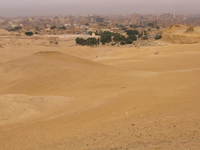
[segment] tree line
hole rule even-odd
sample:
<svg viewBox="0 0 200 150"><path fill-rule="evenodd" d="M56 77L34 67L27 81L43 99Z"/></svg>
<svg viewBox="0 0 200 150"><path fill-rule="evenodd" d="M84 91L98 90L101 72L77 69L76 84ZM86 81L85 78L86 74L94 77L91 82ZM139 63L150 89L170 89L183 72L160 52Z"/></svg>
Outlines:
<svg viewBox="0 0 200 150"><path fill-rule="evenodd" d="M99 44L106 45L104 44L120 45L133 44L133 42L139 40L137 39L148 40L149 38L149 36L147 31L140 32L137 30L127 30L125 31L126 35L121 34L119 33L107 31L101 32L95 32L95 33L98 37L99 38L94 37L86 38L88 39L78 37L77 39L76 37L76 43L79 45L96 46L101 45ZM156 40L158 40L162 38L162 35L160 34L156 34L154 38Z"/></svg>
<svg viewBox="0 0 200 150"><path fill-rule="evenodd" d="M76 37L76 43L79 45L98 46L97 45L101 44L103 45L111 43L114 44L121 44L119 45L131 44L135 41L140 37L140 35L139 31L135 30L127 30L126 32L127 36L126 36L122 34L108 31L100 32L101 33L96 32L95 34L99 36L98 38L92 37L86 39L78 37L77 39Z"/></svg>

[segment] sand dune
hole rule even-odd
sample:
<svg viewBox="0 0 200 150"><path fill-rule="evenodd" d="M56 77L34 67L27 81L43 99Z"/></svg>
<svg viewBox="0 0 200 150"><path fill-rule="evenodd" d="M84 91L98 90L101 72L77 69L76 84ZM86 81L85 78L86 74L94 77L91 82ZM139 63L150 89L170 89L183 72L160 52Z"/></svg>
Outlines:
<svg viewBox="0 0 200 150"><path fill-rule="evenodd" d="M42 52L38 52L30 56L25 57L15 60L11 61L1 64L0 72L1 76L1 84L4 85L1 91L4 93L10 93L33 94L43 94L47 93L47 95L52 91L56 95L56 91L60 94L64 94L65 89L70 87L76 84L81 82L85 82L85 80L95 80L101 75L103 75L103 71L111 69L109 67L87 60L71 56L58 52L52 52L44 51Z"/></svg>
<svg viewBox="0 0 200 150"><path fill-rule="evenodd" d="M199 43L200 41L200 28L198 27L194 27L183 25L174 25L172 26L168 29L165 30L163 34L164 40L174 43L185 44Z"/></svg>
<svg viewBox="0 0 200 150"><path fill-rule="evenodd" d="M0 149L5 150L61 150L65 149L78 150L82 149L91 150L118 150L131 149L144 150L148 149L163 150L186 150L190 149L195 150L199 150L200 146L200 112L199 108L200 68L200 44L168 44L165 46L157 46L144 48L124 47L101 47L97 48L79 47L67 47L63 42L58 48L52 47L43 47L36 45L16 47L5 47L6 55L1 52L2 56L6 56L13 51L9 48L15 48L15 55L8 57L0 63Z"/></svg>
<svg viewBox="0 0 200 150"><path fill-rule="evenodd" d="M17 121L22 119L33 118L36 116L42 117L44 111L44 114L52 114L53 110L58 110L62 108L65 103L68 99L72 99L74 98L65 96L73 96L70 91L85 91L81 88L85 87L86 88L95 85L102 84L101 81L103 77L110 78L117 70L111 67L84 59L53 51L41 51L35 53L32 55L20 58L15 60L0 64L1 88L0 92L2 96L0 98L1 105L2 109L0 111L1 115L1 124ZM76 110L74 107L72 111ZM69 106L65 106L66 109ZM59 115L58 111L56 115Z"/></svg>
<svg viewBox="0 0 200 150"><path fill-rule="evenodd" d="M6 30L2 29L0 29L0 36L7 36L11 34L11 33Z"/></svg>

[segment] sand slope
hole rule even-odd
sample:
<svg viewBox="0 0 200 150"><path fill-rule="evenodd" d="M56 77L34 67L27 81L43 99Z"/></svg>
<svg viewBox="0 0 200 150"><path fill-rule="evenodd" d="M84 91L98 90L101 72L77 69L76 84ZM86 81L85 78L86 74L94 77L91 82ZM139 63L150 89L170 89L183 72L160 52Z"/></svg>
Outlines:
<svg viewBox="0 0 200 150"><path fill-rule="evenodd" d="M65 54L60 52L50 51L42 51L33 54L29 56L24 57L4 63L0 64L0 72L1 80L0 78L1 88L0 92L2 96L0 100L1 112L1 124L22 120L31 117L31 118L37 114L37 116L42 117L43 113L52 115L53 112L62 108L66 103L65 110L68 106L72 108L66 112L76 111L76 107L70 106L75 102L68 103L69 99L74 99L75 95L72 93L82 92L86 91L92 87L90 86L97 86L102 84L102 78L104 78L103 80L109 79L112 75L118 72L117 70L105 65L94 62ZM83 108L86 104L77 106ZM55 115L60 115L57 111Z"/></svg>
<svg viewBox="0 0 200 150"><path fill-rule="evenodd" d="M176 25L172 26L168 29L165 30L163 34L163 39L166 41L174 43L185 44L199 43L200 41L200 27L192 27L184 25Z"/></svg>
<svg viewBox="0 0 200 150"><path fill-rule="evenodd" d="M162 150L186 150L190 149L195 150L199 150L200 146L200 112L199 107L200 103L199 99L200 95L199 91L200 85L200 57L199 44L183 45L172 45L143 48L122 48L109 47L93 48L81 47L80 49L76 47L67 49L61 46L59 51L42 51L40 46L38 52L35 52L37 48L29 49L30 54L26 56L20 53L12 59L0 63L0 149L5 150L62 150L66 149L77 150L83 149L90 150L119 150L130 149L145 150L149 149Z"/></svg>
<svg viewBox="0 0 200 150"><path fill-rule="evenodd" d="M71 56L58 52L52 52L44 51L42 52L38 52L30 56L21 58L19 59L0 64L1 84L4 85L1 91L3 91L2 93L10 93L33 94L43 94L53 92L52 94L56 94L56 92L64 94L64 90L78 83L83 82L88 79L93 80L102 74L103 74L103 70L109 70L109 67L97 63Z"/></svg>

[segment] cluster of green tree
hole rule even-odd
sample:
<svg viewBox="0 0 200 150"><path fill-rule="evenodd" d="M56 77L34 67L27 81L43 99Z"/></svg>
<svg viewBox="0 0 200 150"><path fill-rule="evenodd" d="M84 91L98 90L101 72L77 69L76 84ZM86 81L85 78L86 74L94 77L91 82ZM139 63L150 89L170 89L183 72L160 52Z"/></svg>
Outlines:
<svg viewBox="0 0 200 150"><path fill-rule="evenodd" d="M87 46L85 45L90 46L96 46L100 44L100 40L95 38L88 38L86 39L78 37L77 39L76 37L76 43L79 45Z"/></svg>
<svg viewBox="0 0 200 150"><path fill-rule="evenodd" d="M133 24L129 25L129 27L134 28L149 28L147 27L153 28L160 29L160 26L155 22L146 22L146 23L138 25L137 24Z"/></svg>
<svg viewBox="0 0 200 150"><path fill-rule="evenodd" d="M35 34L31 31L28 31L24 33L26 34L24 35L29 36L33 36Z"/></svg>
<svg viewBox="0 0 200 150"><path fill-rule="evenodd" d="M100 42L104 45L108 43L111 43L112 41L113 32L107 31L103 31L105 32L102 32L98 35L100 35Z"/></svg>
<svg viewBox="0 0 200 150"><path fill-rule="evenodd" d="M118 44L123 45L127 44L131 44L138 39L139 35L139 32L136 30L126 30L127 36L125 36L119 33L117 33L106 31L101 33L100 36L100 42L104 45L108 43Z"/></svg>
<svg viewBox="0 0 200 150"><path fill-rule="evenodd" d="M126 30L127 36L121 35L123 34L108 31L100 32L101 33L97 32L95 34L100 36L101 37L97 39L95 38L87 38L89 39L78 38L76 39L76 43L80 45L84 45L95 46L100 44L101 43L103 45L107 44L112 43L113 45L118 44L122 45L131 44L135 41L141 36L139 32L140 31L134 30Z"/></svg>
<svg viewBox="0 0 200 150"><path fill-rule="evenodd" d="M56 30L54 29L61 30L66 30L67 29L64 25L62 26L56 26L54 25L49 28L52 30Z"/></svg>
<svg viewBox="0 0 200 150"><path fill-rule="evenodd" d="M131 28L144 28L144 26L142 25L132 24L128 26Z"/></svg>
<svg viewBox="0 0 200 150"><path fill-rule="evenodd" d="M140 33L139 31L135 30L126 30L126 36L122 34L108 31L100 32L98 32L94 33L100 37L98 38L90 38L86 39L82 38L78 38L76 39L76 43L80 45L95 46L100 45L98 44L106 45L104 44L109 44L111 43L113 45L119 44L121 45L132 44L133 42L139 40L137 39L147 40L149 39L148 32L146 30ZM158 40L162 38L162 35L160 34L156 34L154 38L156 39L154 40Z"/></svg>

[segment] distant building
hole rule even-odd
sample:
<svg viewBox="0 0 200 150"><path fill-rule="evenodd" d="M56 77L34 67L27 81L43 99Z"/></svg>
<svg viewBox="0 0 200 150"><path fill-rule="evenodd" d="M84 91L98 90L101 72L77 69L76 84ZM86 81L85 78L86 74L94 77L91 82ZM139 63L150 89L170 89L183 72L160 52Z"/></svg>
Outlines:
<svg viewBox="0 0 200 150"><path fill-rule="evenodd" d="M104 18L98 17L96 19L97 24L98 23L103 23L104 22Z"/></svg>
<svg viewBox="0 0 200 150"><path fill-rule="evenodd" d="M91 16L90 18L90 22L95 23L103 23L105 19L102 17L95 16Z"/></svg>

